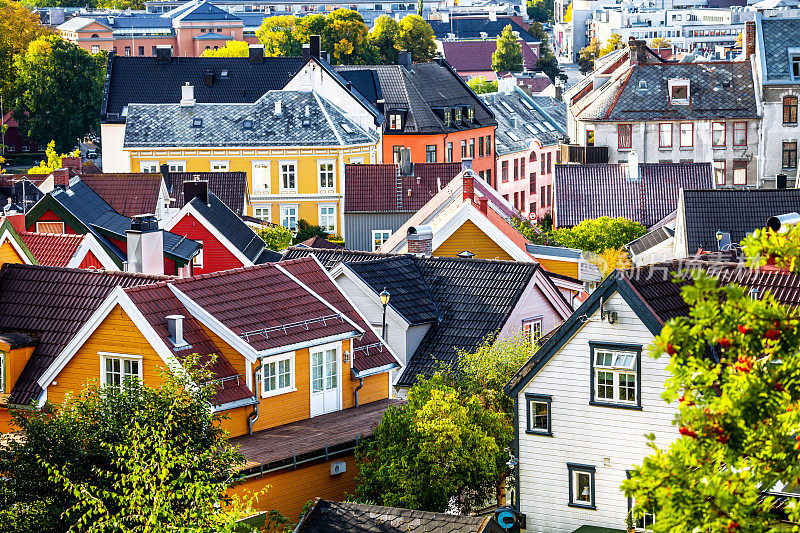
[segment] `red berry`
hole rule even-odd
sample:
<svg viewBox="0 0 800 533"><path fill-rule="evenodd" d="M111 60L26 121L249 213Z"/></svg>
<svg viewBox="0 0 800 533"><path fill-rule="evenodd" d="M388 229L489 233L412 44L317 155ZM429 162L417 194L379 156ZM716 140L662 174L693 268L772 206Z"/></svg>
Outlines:
<svg viewBox="0 0 800 533"><path fill-rule="evenodd" d="M725 337L723 337L718 340L718 342L722 347L728 349L731 345L731 341Z"/></svg>
<svg viewBox="0 0 800 533"><path fill-rule="evenodd" d="M738 327L739 332L743 334L746 334L750 332L751 330L751 328L746 326L740 325Z"/></svg>
<svg viewBox="0 0 800 533"><path fill-rule="evenodd" d="M782 333L778 330L774 329L770 329L764 333L764 337L767 339L772 340L778 339Z"/></svg>
<svg viewBox="0 0 800 533"><path fill-rule="evenodd" d="M697 438L698 434L694 431L688 428L689 427L683 427L683 426L679 428L679 433L682 435L687 436L693 438Z"/></svg>
<svg viewBox="0 0 800 533"><path fill-rule="evenodd" d="M728 532L733 532L738 530L740 526L738 522L732 521L730 521L728 525Z"/></svg>
<svg viewBox="0 0 800 533"><path fill-rule="evenodd" d="M672 344L667 344L666 346L666 350L669 355L674 355L678 352Z"/></svg>

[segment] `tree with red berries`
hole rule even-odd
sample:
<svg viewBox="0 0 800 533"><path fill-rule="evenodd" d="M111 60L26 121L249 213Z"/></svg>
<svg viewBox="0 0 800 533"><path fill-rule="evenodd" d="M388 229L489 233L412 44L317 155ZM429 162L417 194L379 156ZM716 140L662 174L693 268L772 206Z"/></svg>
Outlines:
<svg viewBox="0 0 800 533"><path fill-rule="evenodd" d="M713 277L699 276L681 291L691 310L688 316L671 320L656 339L650 354L655 357L669 355L669 378L662 398L680 405L675 422L679 436L674 443L663 449L655 445L653 435L648 436L653 451L622 486L635 503L634 516L655 512L654 532L691 532L758 533L788 530L785 522L800 523L800 505L790 498L786 504L778 506L769 491L800 492L800 319L800 311L784 307L768 292L759 299L752 299L745 288L734 285L720 286ZM756 265L772 264L798 273L800 266L795 264L800 248L800 227L781 234L762 229L741 244Z"/></svg>

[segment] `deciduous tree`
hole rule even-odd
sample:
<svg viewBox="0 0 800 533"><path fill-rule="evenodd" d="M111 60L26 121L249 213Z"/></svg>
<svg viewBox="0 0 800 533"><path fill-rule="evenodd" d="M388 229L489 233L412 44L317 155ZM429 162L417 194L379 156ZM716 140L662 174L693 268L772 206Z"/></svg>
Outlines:
<svg viewBox="0 0 800 533"><path fill-rule="evenodd" d="M249 43L242 41L232 40L227 42L224 46L216 50L207 49L202 54L203 57L249 57Z"/></svg>
<svg viewBox="0 0 800 533"><path fill-rule="evenodd" d="M377 52L369 37L369 30L365 23L361 14L354 10L339 8L330 13L325 20L325 25L322 35L322 44L324 49L328 50L333 64L369 64L377 62Z"/></svg>
<svg viewBox="0 0 800 533"><path fill-rule="evenodd" d="M654 49L665 48L671 48L672 44L670 40L658 37L651 40L650 44L650 48Z"/></svg>
<svg viewBox="0 0 800 533"><path fill-rule="evenodd" d="M535 22L543 23L552 20L553 16L554 3L553 0L529 0L527 7L527 12L530 19Z"/></svg>
<svg viewBox="0 0 800 533"><path fill-rule="evenodd" d="M603 56L616 50L623 47L622 39L620 35L615 33L612 34L604 47L601 48L600 52L600 56Z"/></svg>
<svg viewBox="0 0 800 533"><path fill-rule="evenodd" d="M498 85L497 81L488 82L484 76L477 76L470 79L467 83L472 90L477 94L490 93L498 91Z"/></svg>
<svg viewBox="0 0 800 533"><path fill-rule="evenodd" d="M16 73L13 60L15 55L24 53L27 49L29 44L41 36L52 32L40 24L39 17L18 2L6 0L0 0L0 92L6 103L6 109L13 100L16 78Z"/></svg>
<svg viewBox="0 0 800 533"><path fill-rule="evenodd" d="M620 249L626 244L645 234L647 229L640 223L623 218L600 217L596 219L588 219L571 228L560 228L550 232L550 238L563 246L569 247L601 254L607 249Z"/></svg>
<svg viewBox="0 0 800 533"><path fill-rule="evenodd" d="M282 251L292 245L293 236L290 230L280 225L271 225L260 229L258 231L259 236L264 240L267 248L274 251Z"/></svg>
<svg viewBox="0 0 800 533"><path fill-rule="evenodd" d="M512 26L509 24L503 30L500 36L497 40L497 49L492 56L492 70L496 71L506 71L517 72L522 71L523 63L523 59L521 45L513 32Z"/></svg>
<svg viewBox="0 0 800 533"><path fill-rule="evenodd" d="M386 15L382 15L377 19L371 32L372 43L376 46L382 64L396 64L397 62L399 49L397 43L399 32L399 23L393 18Z"/></svg>
<svg viewBox="0 0 800 533"><path fill-rule="evenodd" d="M300 19L291 15L285 15L265 18L260 27L255 31L260 43L264 45L266 56L298 56L302 55L302 44L306 42L301 34Z"/></svg>
<svg viewBox="0 0 800 533"><path fill-rule="evenodd" d="M580 50L579 57L577 62L580 68L580 73L587 74L594 69L594 63L597 58L601 56L601 42L595 37L593 37L589 44Z"/></svg>
<svg viewBox="0 0 800 533"><path fill-rule="evenodd" d="M39 165L35 166L28 170L28 174L49 174L54 170L62 168L62 157L76 157L80 156L80 149L77 149L69 153L59 154L55 149L55 141L50 141L47 145L45 152L46 159L40 161Z"/></svg>
<svg viewBox="0 0 800 533"><path fill-rule="evenodd" d="M417 62L426 62L432 60L436 53L436 48L434 32L430 24L423 19L418 15L406 15L399 23L397 43L397 48L401 50L407 50L411 55L412 61Z"/></svg>

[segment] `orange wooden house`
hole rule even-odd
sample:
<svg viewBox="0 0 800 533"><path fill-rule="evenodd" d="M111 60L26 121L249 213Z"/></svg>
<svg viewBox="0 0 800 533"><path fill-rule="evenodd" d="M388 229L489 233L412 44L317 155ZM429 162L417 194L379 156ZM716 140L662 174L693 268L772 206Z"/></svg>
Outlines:
<svg viewBox="0 0 800 533"><path fill-rule="evenodd" d="M314 257L276 264L268 264L183 279L117 272L96 272L7 264L0 271L0 346L3 375L0 388L10 404L24 405L62 402L67 393L86 387L87 383L114 384L128 378L141 379L147 386L158 386L162 380L160 369L178 370L186 356L197 352L204 361L215 355L211 368L216 389L212 409L226 416L222 423L246 458L241 481L231 492L244 493L272 487L257 503L259 510L275 509L295 519L305 502L316 497L341 499L355 490L353 449L358 439L369 436L389 404L391 373L401 365ZM8 413L0 410L0 431L8 429Z"/></svg>

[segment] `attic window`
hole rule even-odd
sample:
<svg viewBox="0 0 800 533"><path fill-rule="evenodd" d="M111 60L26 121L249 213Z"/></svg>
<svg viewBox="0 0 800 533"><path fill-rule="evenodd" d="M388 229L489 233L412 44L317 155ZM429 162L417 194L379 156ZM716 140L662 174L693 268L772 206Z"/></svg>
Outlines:
<svg viewBox="0 0 800 533"><path fill-rule="evenodd" d="M535 109L530 105L532 104L529 103L525 100L521 100L522 104L528 109L531 110Z"/></svg>
<svg viewBox="0 0 800 533"><path fill-rule="evenodd" d="M792 77L793 80L800 80L800 54L796 55L792 55L790 58Z"/></svg>
<svg viewBox="0 0 800 533"><path fill-rule="evenodd" d="M459 126L462 122L462 108L460 107L456 107L455 110L455 124Z"/></svg>
<svg viewBox="0 0 800 533"><path fill-rule="evenodd" d="M202 127L203 123L203 119L201 118L194 118L192 123L192 127Z"/></svg>
<svg viewBox="0 0 800 533"><path fill-rule="evenodd" d="M525 125L526 129L532 133L534 135L539 133L530 123L526 123Z"/></svg>
<svg viewBox="0 0 800 533"><path fill-rule="evenodd" d="M638 89L641 91L647 90L647 81L645 80L640 80L638 84Z"/></svg>
<svg viewBox="0 0 800 533"><path fill-rule="evenodd" d="M450 126L452 121L452 117L451 110L450 108L446 108L444 111L444 122L446 126Z"/></svg>
<svg viewBox="0 0 800 533"><path fill-rule="evenodd" d="M547 130L551 131L555 131L555 130L554 126L550 123L549 122L545 122L543 123Z"/></svg>
<svg viewBox="0 0 800 533"><path fill-rule="evenodd" d="M670 104L675 105L690 105L690 81L687 79L670 79L668 83L669 88Z"/></svg>
<svg viewBox="0 0 800 533"><path fill-rule="evenodd" d="M474 110L473 106L467 106L466 111L467 109L467 120L470 122L474 122Z"/></svg>
<svg viewBox="0 0 800 533"><path fill-rule="evenodd" d="M394 130L398 130L402 129L402 115L399 113L389 113L389 129Z"/></svg>
<svg viewBox="0 0 800 533"><path fill-rule="evenodd" d="M243 123L243 128L247 130L252 130L253 128L253 121L251 120L244 120Z"/></svg>
<svg viewBox="0 0 800 533"><path fill-rule="evenodd" d="M346 133L350 134L354 133L354 131L348 124L344 123L340 123L340 124L342 128Z"/></svg>

